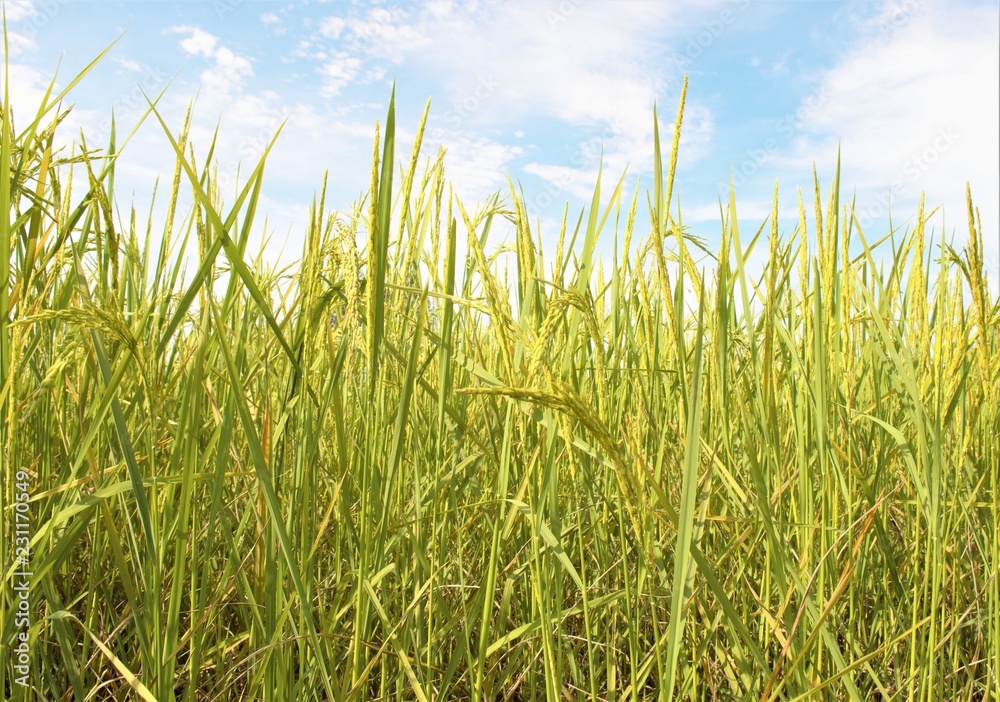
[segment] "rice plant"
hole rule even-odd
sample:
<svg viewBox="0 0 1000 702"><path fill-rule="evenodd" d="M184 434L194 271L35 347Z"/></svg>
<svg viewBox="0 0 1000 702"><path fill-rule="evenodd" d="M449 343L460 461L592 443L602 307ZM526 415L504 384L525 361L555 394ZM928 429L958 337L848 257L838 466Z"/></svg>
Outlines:
<svg viewBox="0 0 1000 702"><path fill-rule="evenodd" d="M12 700L169 700L998 700L1000 660L1000 308L984 277L982 227L969 194L968 224L957 243L934 235L923 203L907 227L863 232L836 179L807 193L775 194L773 215L753 231L742 230L734 195L720 205L720 245L713 249L689 233L673 197L680 128L667 151L656 134L653 185L596 182L590 208L562 221L555 252L547 251L516 186L472 208L451 194L442 154L422 155L423 121L411 154L396 153L394 103L375 132L370 186L362 201L340 210L316 194L300 262L286 271L248 250L268 154L251 167L233 202L224 202L212 164L213 145L191 144L188 126L167 124L152 102L146 119L160 124L175 150L164 222L123 207L115 191L115 158L129 142L112 130L108 145L55 149L65 94L52 91L26 125L5 94L0 111L0 429L5 586L0 597L0 688ZM30 569L14 561L18 509L30 514ZM779 197L798 199L799 221L790 232L778 227ZM30 623L25 627L18 583L30 587ZM746 262L762 247L768 255L759 275Z"/></svg>

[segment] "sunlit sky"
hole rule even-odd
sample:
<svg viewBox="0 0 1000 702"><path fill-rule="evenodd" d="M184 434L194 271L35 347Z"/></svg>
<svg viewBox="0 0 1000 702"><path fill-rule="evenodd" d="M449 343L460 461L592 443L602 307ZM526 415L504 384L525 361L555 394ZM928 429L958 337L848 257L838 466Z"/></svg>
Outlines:
<svg viewBox="0 0 1000 702"><path fill-rule="evenodd" d="M152 96L169 84L159 109L176 133L189 103L195 99L193 142L203 157L219 124L219 172L234 183L237 163L251 164L282 121L288 119L269 162L262 204L275 261L297 258L309 203L329 170L329 203L346 210L368 187L375 121L383 121L395 80L399 162L406 160L426 99L432 98L424 155L447 147L446 167L458 195L469 204L507 186L507 173L520 185L547 247L554 242L563 205L569 201L572 219L591 198L602 151L606 185L627 169L626 191L652 183L653 104L658 106L662 137L668 144L683 75L690 76L676 190L685 222L713 243L719 239L719 200L735 185L741 225L755 231L768 216L775 180L780 182L781 231L790 235L797 217L796 188L811 194L813 163L826 191L841 147L844 195L856 195L858 211L871 239L886 231L885 203L890 201L894 224L912 222L921 190L930 204L944 206L932 228L963 245L968 237L963 197L967 180L982 214L989 272L995 284L1000 276L998 197L1000 190L1000 4L996 0L865 2L736 0L628 0L357 2L7 0L9 83L15 118L22 123L57 70L59 87L120 36L105 60L71 93L70 134L83 130L91 144L106 142L112 107L121 131L128 130L147 105L139 87ZM151 120L139 132L119 162L118 206L147 210L155 176L168 180L174 161L160 126Z"/></svg>

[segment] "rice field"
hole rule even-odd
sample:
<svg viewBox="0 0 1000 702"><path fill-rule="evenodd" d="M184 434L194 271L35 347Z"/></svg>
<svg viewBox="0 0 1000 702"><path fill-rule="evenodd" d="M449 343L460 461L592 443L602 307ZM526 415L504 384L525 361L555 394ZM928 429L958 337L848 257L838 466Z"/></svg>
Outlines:
<svg viewBox="0 0 1000 702"><path fill-rule="evenodd" d="M748 223L733 196L721 204L717 247L691 235L673 198L680 129L663 146L657 133L654 182L630 188L616 173L597 181L590 208L564 217L556 246L547 250L516 186L474 206L452 196L442 153L421 153L422 123L412 154L396 150L394 104L375 133L370 184L357 204L331 203L318 189L299 264L282 270L247 245L265 215L258 208L267 157L246 166L238 197L222 197L212 165L213 144L191 144L186 123L171 126L150 108L177 153L156 196L168 204L164 222L126 206L115 190L115 158L131 136L113 131L109 143L56 150L64 93L52 93L36 115L24 115L4 96L0 148L0 420L5 587L0 598L0 686L9 700L111 700L984 700L1000 700L1000 308L983 275L983 233L970 193L967 224L949 245L933 230L929 205L887 231L862 231L838 177L807 192L775 192L771 218ZM790 231L777 226L778 203L798 201L799 221ZM759 271L747 260L767 251ZM25 537L17 514L31 516Z"/></svg>

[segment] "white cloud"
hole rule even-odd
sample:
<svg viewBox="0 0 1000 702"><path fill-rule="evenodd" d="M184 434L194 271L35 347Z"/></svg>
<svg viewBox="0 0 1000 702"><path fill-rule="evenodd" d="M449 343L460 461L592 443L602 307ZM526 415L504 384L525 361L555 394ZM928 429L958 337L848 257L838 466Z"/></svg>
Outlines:
<svg viewBox="0 0 1000 702"><path fill-rule="evenodd" d="M425 3L425 7L430 14L436 17L444 17L451 13L454 8L454 4L453 0L430 0Z"/></svg>
<svg viewBox="0 0 1000 702"><path fill-rule="evenodd" d="M346 26L346 22L343 18L332 16L321 19L320 25L320 33L324 36L330 39L338 39Z"/></svg>
<svg viewBox="0 0 1000 702"><path fill-rule="evenodd" d="M24 64L10 63L8 67L7 76L9 82L6 87L9 92L10 102L13 107L13 113L18 124L24 124L26 119L34 117L40 105L45 94L45 90L49 82L43 74L34 68Z"/></svg>
<svg viewBox="0 0 1000 702"><path fill-rule="evenodd" d="M490 134L498 123L538 118L553 119L582 133L599 135L577 144L575 190L591 189L601 149L607 171L648 170L652 164L652 104L661 97L661 117L669 120L660 135L668 145L678 87L675 76L664 76L663 46L658 43L666 27L678 35L685 30L685 5L730 7L734 0L715 0L711 2L653 3L647 2L583 3L568 0L513 4L486 1L458 5L450 0L437 0L429 5L376 7L352 14L322 18L314 35L300 42L293 56L317 60L325 97L339 95L348 85L374 82L387 75L386 64L406 64L408 68L430 72L444 85L445 95L435 95L438 116L445 104L445 121L468 136ZM683 159L692 161L704 151L712 135L712 118L708 109L689 98L686 114ZM538 162L536 175L555 172Z"/></svg>
<svg viewBox="0 0 1000 702"><path fill-rule="evenodd" d="M253 76L253 70L249 59L234 54L230 49L222 47L215 54L215 69L212 71L219 76L225 81L230 82L235 82L246 76Z"/></svg>
<svg viewBox="0 0 1000 702"><path fill-rule="evenodd" d="M409 12L400 8L391 8L377 7L369 10L366 15L348 20L351 41L357 46L362 47L370 54L387 58L399 64L406 54L420 48L427 46L432 42L432 38L426 33L427 21L410 22ZM439 18L442 15L430 15Z"/></svg>
<svg viewBox="0 0 1000 702"><path fill-rule="evenodd" d="M3 4L4 15L8 24L6 28L7 49L10 57L16 57L36 47L34 39L39 29L40 15L30 0L6 0ZM0 41L0 57L5 58L3 45ZM51 18L47 16L41 19L47 22Z"/></svg>
<svg viewBox="0 0 1000 702"><path fill-rule="evenodd" d="M518 4L483 3L458 7L448 4L404 23L415 40L412 46L401 49L398 42L378 39L369 46L369 57L397 60L400 52L409 52L408 59L441 77L447 89L445 118L458 119L462 128L470 132L488 130L502 123L532 119L553 119L567 130L593 135L575 145L571 168L563 164L532 163L530 172L573 194L591 194L602 149L606 173L648 171L652 166L652 105L660 99L661 139L669 146L679 83L663 61L662 34L667 27L679 35L684 25L684 3L617 2L611 3L539 2ZM682 158L690 162L704 153L714 132L710 110L689 97L685 118Z"/></svg>
<svg viewBox="0 0 1000 702"><path fill-rule="evenodd" d="M653 100L664 84L658 76L659 68L649 64L649 39L652 29L674 14L671 6L663 3L563 4L573 10L564 16L562 6L555 2L508 5L482 5L477 12L464 7L443 17L424 18L418 32L432 37L435 43L420 56L440 69L453 92L459 94L484 76L492 76L498 84L496 96L508 109L549 115L573 124L599 127L629 121L638 106L642 119L647 125ZM546 17L554 12L561 19L552 27ZM463 62L455 61L453 56L463 56Z"/></svg>
<svg viewBox="0 0 1000 702"><path fill-rule="evenodd" d="M742 230L744 221L755 231L763 223L769 220L773 211L773 201L761 199L739 199L737 203L737 215ZM721 228L722 214L726 212L728 207L728 203L724 198L721 209L719 202L703 204L685 205L681 208L684 225L703 222L718 223ZM786 195L782 197L783 202L779 205L779 222L797 221L798 217L797 205L793 195Z"/></svg>
<svg viewBox="0 0 1000 702"><path fill-rule="evenodd" d="M37 16L36 10L31 0L7 0L3 3L7 21L11 23L20 21L29 18Z"/></svg>
<svg viewBox="0 0 1000 702"><path fill-rule="evenodd" d="M116 61L124 70L132 72L141 72L143 69L141 65L137 62L130 60L122 58L117 58Z"/></svg>
<svg viewBox="0 0 1000 702"><path fill-rule="evenodd" d="M819 109L810 110L793 154L782 161L802 172L820 153L834 154L838 140L842 143L843 182L858 186L858 208L874 216L885 211L882 202L892 199L893 216L911 215L920 192L925 191L929 205L943 204L948 236L957 229L957 244L966 240L965 183L970 181L974 198L983 218L985 242L995 281L1000 274L1000 252L998 246L1000 171L995 157L1000 149L1000 48L997 6L991 3L917 3L910 1L884 4L880 12L859 27L866 40L823 77L821 91L826 97Z"/></svg>
<svg viewBox="0 0 1000 702"><path fill-rule="evenodd" d="M212 66L201 73L201 80L209 95L210 105L214 98L223 98L243 86L244 79L254 75L252 64L247 58L237 55L230 48L218 46L219 41L217 37L197 27L182 25L169 28L169 32L187 35L180 43L181 48L188 54L205 57L212 60Z"/></svg>
<svg viewBox="0 0 1000 702"><path fill-rule="evenodd" d="M462 133L456 132L444 135L439 142L433 138L422 146L422 153L426 156L436 153L439 145L446 149L445 166L447 177L451 181L456 193L465 205L469 207L497 190L506 190L507 186L506 174L510 169L509 163L524 153L522 147L506 145L485 137L474 137Z"/></svg>
<svg viewBox="0 0 1000 702"><path fill-rule="evenodd" d="M200 55L206 57L211 57L218 42L219 38L199 28L186 25L180 25L169 28L172 33L188 34L188 36L180 42L181 48L187 53L194 55Z"/></svg>
<svg viewBox="0 0 1000 702"><path fill-rule="evenodd" d="M302 40L296 49L294 56L317 59L325 62L318 70L324 77L324 94L330 96L338 94L342 88L355 81L368 82L379 79L386 74L386 67L380 63L387 60L397 64L402 62L405 56L422 47L426 47L433 39L426 34L426 22L420 19L413 20L411 11L398 7L374 7L361 14L347 17L329 16L320 19L318 29L319 34L313 41ZM450 4L438 2L422 9L425 16L440 18L450 13ZM336 57L329 61L327 52L314 50L314 44L328 45L335 41L329 53Z"/></svg>
<svg viewBox="0 0 1000 702"><path fill-rule="evenodd" d="M277 14L273 12L265 12L260 17L261 23L271 31L275 36L285 36L288 32L288 27L282 23L282 18Z"/></svg>
<svg viewBox="0 0 1000 702"><path fill-rule="evenodd" d="M342 53L327 62L320 68L320 73L323 77L323 94L328 97L337 95L341 89L351 82L358 74L362 63L359 58Z"/></svg>
<svg viewBox="0 0 1000 702"><path fill-rule="evenodd" d="M33 39L27 36L17 33L12 30L7 30L7 38L9 54L12 57L17 56L31 49L35 48L36 45ZM0 51L0 55L2 55L3 51Z"/></svg>
<svg viewBox="0 0 1000 702"><path fill-rule="evenodd" d="M593 193L597 177L597 169L582 169L559 165L530 163L523 167L523 171L537 176L546 181L549 185L544 192L550 193L547 199L551 200L554 195L557 200L566 199L560 195L562 191L581 199L588 199ZM541 192L537 196L542 197Z"/></svg>

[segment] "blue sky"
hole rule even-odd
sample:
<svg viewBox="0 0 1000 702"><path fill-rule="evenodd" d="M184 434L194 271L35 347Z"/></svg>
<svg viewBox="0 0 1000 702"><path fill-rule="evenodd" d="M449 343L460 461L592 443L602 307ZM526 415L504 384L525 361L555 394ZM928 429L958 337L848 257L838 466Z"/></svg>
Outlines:
<svg viewBox="0 0 1000 702"><path fill-rule="evenodd" d="M920 191L944 212L933 223L963 245L968 234L963 206L966 180L982 213L991 278L1000 279L998 196L1000 189L1000 4L996 0L857 2L770 0L620 0L357 2L7 0L11 92L16 116L27 116L58 67L61 85L124 31L108 58L72 93L71 134L83 130L92 144L105 140L111 108L122 126L130 126L145 106L138 86L153 94L172 81L160 106L175 132L196 95L193 137L198 156L204 155L217 122L220 126L219 169L232 189L238 162L250 163L283 119L288 121L268 166L264 203L274 260L297 258L308 204L328 169L331 203L346 210L367 187L375 120L384 120L391 84L395 82L400 157L406 159L425 101L432 97L425 156L445 145L447 170L458 194L468 205L505 186L507 173L520 182L548 247L554 241L562 206L568 200L572 217L590 199L602 149L607 184L628 168L627 188L652 182L652 107L658 103L663 141L669 142L682 76L690 76L677 188L685 221L714 244L719 228L718 200L733 176L742 226L754 231L768 215L775 179L781 182L782 231L790 235L796 216L796 187L810 193L813 162L826 189L841 147L844 188L857 194L858 208L871 240L885 231L885 203L891 199L894 223L913 218ZM127 207L132 193L139 212L146 210L155 176L169 177L173 160L159 126L145 125L119 163L119 206Z"/></svg>

